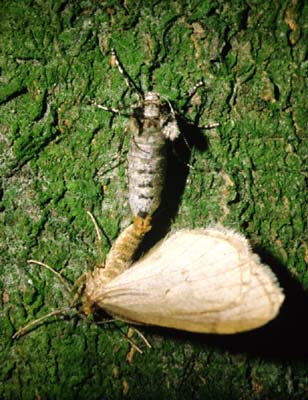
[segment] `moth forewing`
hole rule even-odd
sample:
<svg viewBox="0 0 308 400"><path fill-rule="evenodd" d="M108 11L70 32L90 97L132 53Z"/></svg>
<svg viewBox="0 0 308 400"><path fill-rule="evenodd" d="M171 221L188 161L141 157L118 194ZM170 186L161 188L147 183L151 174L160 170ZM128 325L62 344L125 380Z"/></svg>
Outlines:
<svg viewBox="0 0 308 400"><path fill-rule="evenodd" d="M244 237L229 230L217 228L202 230L186 230L177 232L164 240L140 261L131 268L101 288L96 297L97 304L111 314L121 317L127 321L168 327L197 332L212 333L234 333L253 329L264 325L276 316L284 298L274 275L267 266L261 264L257 256L251 253L248 243Z"/></svg>

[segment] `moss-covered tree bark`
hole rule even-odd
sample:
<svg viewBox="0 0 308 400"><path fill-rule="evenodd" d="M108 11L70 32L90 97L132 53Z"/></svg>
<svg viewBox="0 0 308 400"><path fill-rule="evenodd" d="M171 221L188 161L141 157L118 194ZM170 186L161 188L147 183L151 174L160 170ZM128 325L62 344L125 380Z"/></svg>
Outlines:
<svg viewBox="0 0 308 400"><path fill-rule="evenodd" d="M1 2L0 35L1 46L0 119L1 172L0 203L1 288L0 395L1 399L114 399L119 398L146 399L308 399L307 332L305 325L308 282L307 186L308 122L307 92L308 76L308 3L299 1L254 2L234 1L138 1L44 1L11 0ZM236 229L248 237L254 249L277 273L287 297L279 317L265 328L242 335L215 337L148 328L141 328L154 347L148 350L135 334L133 338L145 353L132 355L131 346L116 327L83 320L76 314L46 321L15 342L11 338L16 329L54 309L67 306L69 299L56 277L44 269L26 264L29 258L47 262L71 282L98 262L95 230L84 210L91 210L111 241L130 220L124 160L129 137L124 135L126 118L114 116L97 108L95 102L112 107L128 107L135 100L109 56L112 46L116 48L122 62L134 80L146 90L151 86L171 101L175 108L181 112L184 94L203 77L205 84L183 116L190 121L196 118L199 126L219 121L219 128L201 131L207 141L207 148L193 147L189 163L189 170L172 228L205 226L215 221ZM114 157L124 138L124 149L120 157Z"/></svg>

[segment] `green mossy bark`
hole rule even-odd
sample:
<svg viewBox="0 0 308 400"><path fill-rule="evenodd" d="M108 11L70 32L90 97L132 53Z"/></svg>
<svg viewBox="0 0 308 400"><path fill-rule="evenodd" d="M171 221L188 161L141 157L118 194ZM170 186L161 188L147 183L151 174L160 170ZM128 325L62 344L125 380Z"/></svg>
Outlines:
<svg viewBox="0 0 308 400"><path fill-rule="evenodd" d="M307 341L303 340L302 311L307 303L305 293L308 289L307 211L308 97L308 2L180 1L168 2L72 1L42 1L10 0L1 2L0 31L0 64L1 68L0 97L0 152L1 286L0 399L115 399L124 397L135 399L308 399ZM125 166L117 159L111 162L123 137L126 119L112 116L95 107L94 102L114 107L131 104L134 97L128 93L122 77L110 64L110 47L116 48L123 64L134 79L147 89L151 80L155 89L180 108L184 93L203 77L206 83L206 90L200 91L187 118L193 118L197 106L202 109L200 126L217 120L221 125L215 130L204 131L208 141L207 151L193 151L190 171L174 228L202 226L218 222L243 232L258 252L266 258L286 285L286 296L294 300L289 329L285 330L278 325L260 332L230 337L215 338L147 328L142 329L154 348L135 355L131 364L126 359L130 346L117 329L110 325L99 326L74 316L48 321L14 342L10 337L18 328L56 308L67 306L69 299L60 283L46 270L26 265L29 258L46 262L72 282L97 262L95 231L84 210L91 210L110 238L114 239L129 220Z"/></svg>

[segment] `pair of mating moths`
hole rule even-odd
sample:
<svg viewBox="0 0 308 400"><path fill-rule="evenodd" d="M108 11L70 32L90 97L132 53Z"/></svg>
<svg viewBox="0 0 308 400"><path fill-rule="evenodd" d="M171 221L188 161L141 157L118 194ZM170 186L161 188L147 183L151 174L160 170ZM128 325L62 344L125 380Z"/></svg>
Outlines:
<svg viewBox="0 0 308 400"><path fill-rule="evenodd" d="M227 334L250 330L264 325L276 316L284 298L275 276L267 266L262 264L257 256L251 252L248 242L242 235L221 227L215 227L207 229L181 230L176 232L156 245L146 256L114 278L114 264L109 262L107 256L105 268L96 268L87 278L84 295L85 309L90 311L93 306L101 308L110 314L129 322L163 326L195 332ZM111 254L128 233L136 238L135 224L132 224L120 235L111 249Z"/></svg>
<svg viewBox="0 0 308 400"><path fill-rule="evenodd" d="M180 134L174 112L170 104L161 104L159 94L155 92L147 92L143 98L140 90L139 105L133 111L129 124L132 134L131 145L128 157L129 201L134 217L134 222L120 234L107 256L104 267L96 267L93 272L87 274L83 297L83 310L87 315L95 308L100 308L112 315L129 322L161 326L195 332L227 334L245 331L260 327L275 318L284 299L283 294L274 275L268 267L260 262L258 256L252 253L246 239L238 233L221 227L202 229L177 231L159 243L139 261L131 266L133 257L147 231L151 229L151 217L158 207L165 177L166 161L166 140L176 140ZM114 60L127 83L132 84L130 79L114 53Z"/></svg>
<svg viewBox="0 0 308 400"><path fill-rule="evenodd" d="M232 333L254 329L265 324L276 316L283 301L284 297L275 277L268 267L262 264L257 256L251 252L247 240L238 233L219 227L215 227L202 230L187 230L179 231L162 241L141 260L131 267L126 263L125 271L107 283L105 277L109 268L114 269L114 263L110 264L107 257L105 268L97 270L88 278L85 290L87 304L93 303L111 314L128 321L163 326L196 332L221 333ZM129 203L135 219L133 225L127 228L130 238L134 230L141 233L140 221L146 216L144 225L149 231L151 217L158 207L166 173L166 150L167 140L174 141L181 135L174 112L170 103L162 104L158 92L147 92L143 97L141 92L132 81L113 51L113 58L127 84L139 92L139 105L134 109L130 118L129 127L132 136L128 159ZM122 241L126 234L125 230L116 241L128 243L130 239ZM201 84L197 84L191 92L191 96ZM138 235L140 242L143 236Z"/></svg>

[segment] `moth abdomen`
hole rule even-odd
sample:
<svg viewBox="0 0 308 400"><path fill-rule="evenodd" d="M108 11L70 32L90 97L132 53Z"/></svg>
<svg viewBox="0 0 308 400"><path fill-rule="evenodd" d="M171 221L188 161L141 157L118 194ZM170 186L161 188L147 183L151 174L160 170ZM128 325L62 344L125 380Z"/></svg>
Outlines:
<svg viewBox="0 0 308 400"><path fill-rule="evenodd" d="M153 215L153 214L159 206L161 201L161 194L165 180L166 161L165 154L162 154L162 150L154 152L152 150L152 157L146 159L142 150L139 149L129 155L128 160L129 204L134 216Z"/></svg>
<svg viewBox="0 0 308 400"><path fill-rule="evenodd" d="M121 274L130 267L134 260L134 256L144 236L151 228L151 218L148 216L145 218L136 217L133 224L129 225L118 237L112 246L106 258L104 267L96 267L93 272L88 274L86 283L83 300L84 305L83 308L86 314L90 313L92 308L96 303L96 299L100 297L102 289L106 284Z"/></svg>
<svg viewBox="0 0 308 400"><path fill-rule="evenodd" d="M133 257L139 246L142 240L144 235L150 228L150 223L144 222L142 229L140 228L141 224L140 224L139 220L137 220L123 231L116 240L106 258L105 265L105 269L114 271L114 276L118 275L127 269L133 261Z"/></svg>
<svg viewBox="0 0 308 400"><path fill-rule="evenodd" d="M140 188L153 188L153 186L154 186L152 181L148 181L150 182L144 182L140 183L142 182L138 183L137 187L138 186Z"/></svg>

